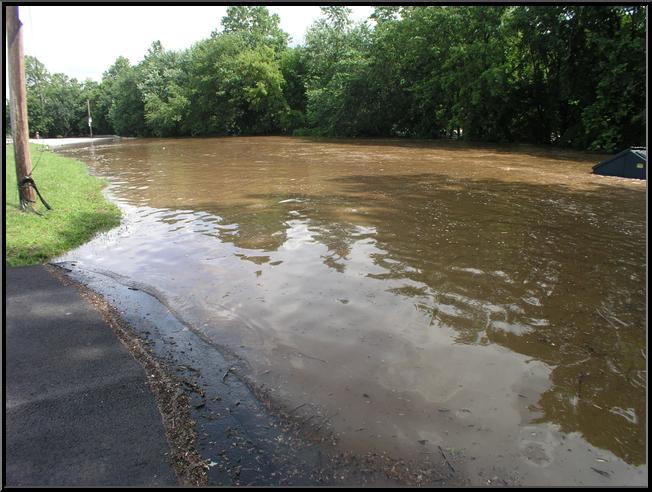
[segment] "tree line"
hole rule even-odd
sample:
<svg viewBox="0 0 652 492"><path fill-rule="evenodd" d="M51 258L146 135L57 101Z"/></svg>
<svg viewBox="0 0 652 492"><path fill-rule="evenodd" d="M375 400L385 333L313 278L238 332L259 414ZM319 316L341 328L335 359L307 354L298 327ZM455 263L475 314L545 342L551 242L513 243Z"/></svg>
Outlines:
<svg viewBox="0 0 652 492"><path fill-rule="evenodd" d="M137 65L120 56L104 73L101 82L75 80L63 74L51 74L35 57L26 56L27 95L30 132L52 137L88 134L86 100L91 104L94 134L153 137L281 134L320 136L445 138L453 136L473 141L554 144L576 148L610 151L645 143L646 87L645 6L492 6L377 6L368 21L355 23L350 20L350 9L343 6L322 7L322 16L308 28L303 45L289 47L289 35L280 29L279 17L263 6L232 6L222 19L222 28L184 51L169 51L156 41Z"/></svg>

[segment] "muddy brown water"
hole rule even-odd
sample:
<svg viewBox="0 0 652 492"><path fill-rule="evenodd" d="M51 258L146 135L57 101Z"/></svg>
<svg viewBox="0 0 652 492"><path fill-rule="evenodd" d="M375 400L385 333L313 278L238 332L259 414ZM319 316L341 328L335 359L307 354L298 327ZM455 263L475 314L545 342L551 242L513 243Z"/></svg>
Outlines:
<svg viewBox="0 0 652 492"><path fill-rule="evenodd" d="M252 378L288 407L326 415L341 448L362 454L372 451L409 459L441 454L442 449L474 483L491 483L493 476L510 475L527 484L646 484L646 182L592 175L590 167L604 156L527 147L486 147L449 143L384 140L315 140L283 136L215 139L139 140L62 152L87 162L92 172L110 182L108 192L126 213L123 225L61 258L117 273L155 287L193 327L246 362Z"/></svg>

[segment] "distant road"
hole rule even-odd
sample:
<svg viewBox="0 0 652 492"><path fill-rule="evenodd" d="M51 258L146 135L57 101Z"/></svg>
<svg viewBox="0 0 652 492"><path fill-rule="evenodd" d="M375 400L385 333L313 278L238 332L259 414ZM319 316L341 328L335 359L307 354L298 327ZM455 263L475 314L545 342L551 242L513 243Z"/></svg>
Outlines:
<svg viewBox="0 0 652 492"><path fill-rule="evenodd" d="M107 143L122 138L118 136L109 135L105 136L100 136L92 138L51 138L29 139L30 143L45 145L51 148L77 147L88 146L97 143Z"/></svg>
<svg viewBox="0 0 652 492"><path fill-rule="evenodd" d="M97 143L107 143L112 141L121 139L122 137L114 135L104 135L91 138L86 137L78 138L41 138L37 139L35 138L29 139L29 143L44 145L51 148L80 147L86 146ZM13 142L12 137L6 137L5 144L12 144Z"/></svg>

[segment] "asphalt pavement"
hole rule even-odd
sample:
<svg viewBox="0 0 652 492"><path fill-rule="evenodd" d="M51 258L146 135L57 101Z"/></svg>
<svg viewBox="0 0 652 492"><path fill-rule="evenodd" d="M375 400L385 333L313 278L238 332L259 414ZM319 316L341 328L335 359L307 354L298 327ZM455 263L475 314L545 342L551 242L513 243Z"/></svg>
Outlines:
<svg viewBox="0 0 652 492"><path fill-rule="evenodd" d="M72 287L63 285L43 265L6 269L5 298L6 303L4 349L5 415L4 486L176 486L178 482L170 461L170 448L166 439L161 416L147 383L144 369L130 354L98 311Z"/></svg>

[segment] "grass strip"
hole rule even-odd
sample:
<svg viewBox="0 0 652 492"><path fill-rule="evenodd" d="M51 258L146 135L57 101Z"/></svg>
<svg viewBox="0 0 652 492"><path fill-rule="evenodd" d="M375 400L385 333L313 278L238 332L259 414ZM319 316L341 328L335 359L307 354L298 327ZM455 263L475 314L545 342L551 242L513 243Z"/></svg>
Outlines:
<svg viewBox="0 0 652 492"><path fill-rule="evenodd" d="M13 145L6 143L5 150L5 186L5 264L9 267L44 263L57 256L88 241L98 232L108 230L120 224L121 213L118 207L107 201L102 192L106 182L89 174L87 168L82 162L59 155L39 145L29 144L33 168L32 176L39 190L53 210L46 210L37 197L37 203L33 205L42 215L20 210L17 186Z"/></svg>

